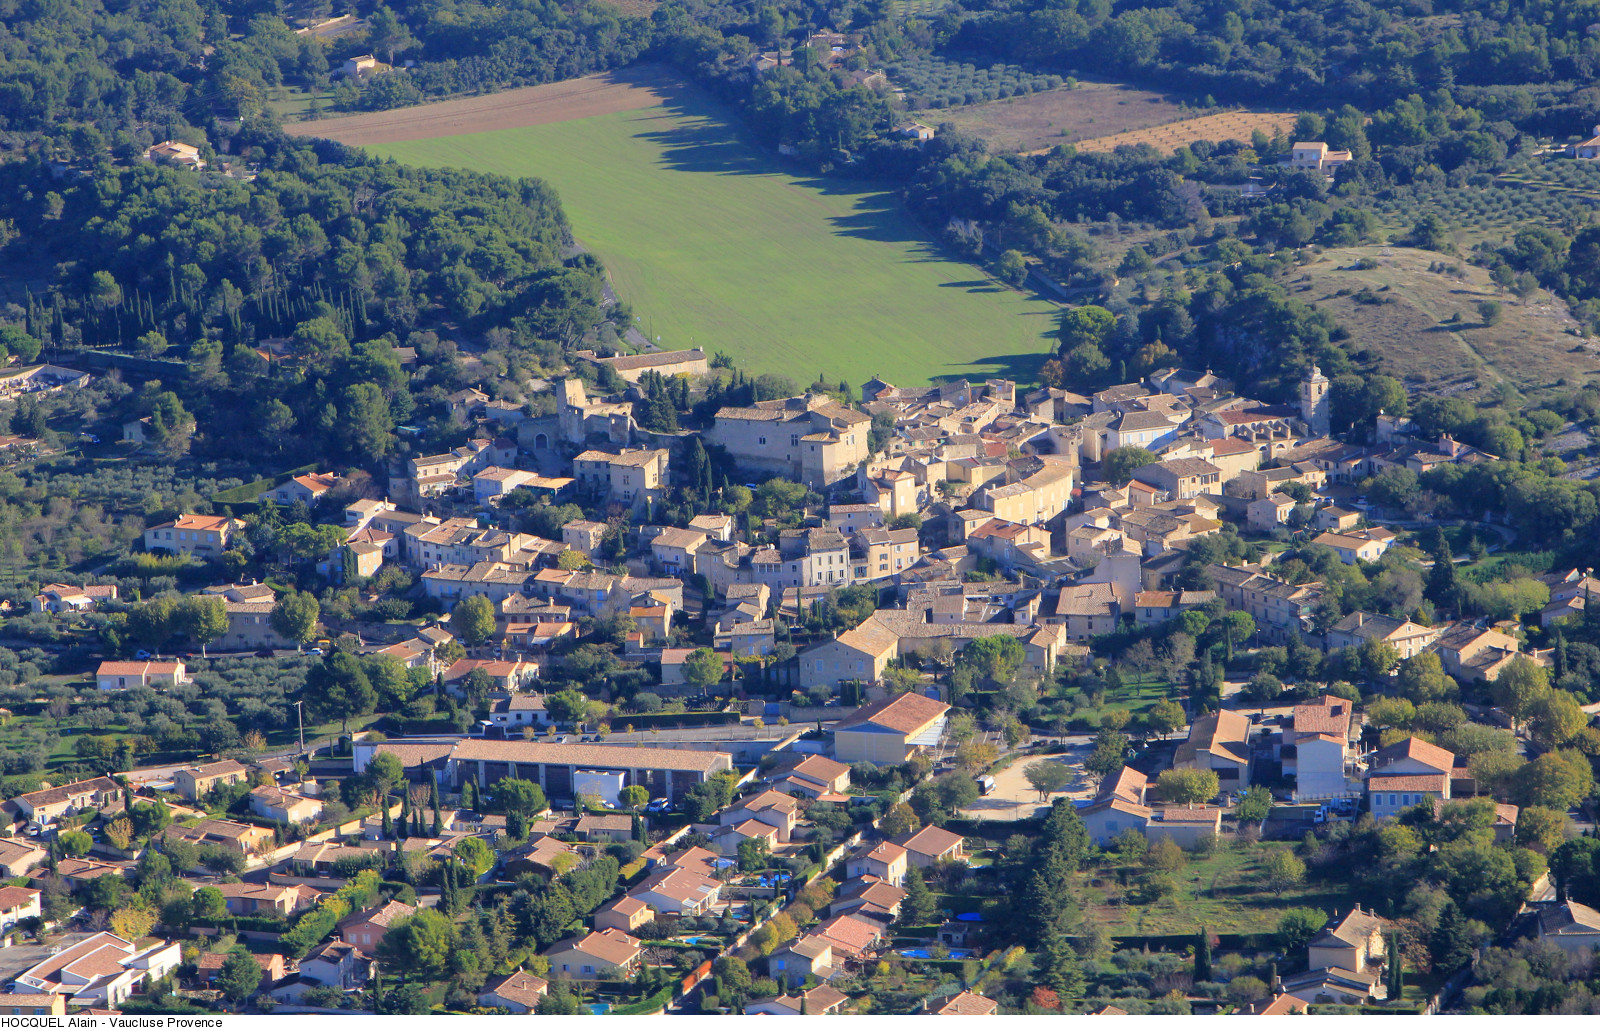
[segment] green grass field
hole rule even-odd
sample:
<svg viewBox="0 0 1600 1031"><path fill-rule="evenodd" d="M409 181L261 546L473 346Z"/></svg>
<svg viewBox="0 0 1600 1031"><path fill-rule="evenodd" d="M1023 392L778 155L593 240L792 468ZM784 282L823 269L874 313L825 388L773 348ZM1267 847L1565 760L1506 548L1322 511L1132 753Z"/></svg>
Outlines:
<svg viewBox="0 0 1600 1031"><path fill-rule="evenodd" d="M975 267L943 254L889 193L833 180L805 179L786 173L700 94L688 93L669 106L541 125L369 147L402 162L544 177L556 187L579 240L606 262L616 291L641 317L636 327L668 349L696 346L733 355L747 371L787 373L803 384L819 373L858 384L873 374L903 385L957 377L1007 376L1031 383L1049 350L1056 306L1050 301L1004 288Z"/></svg>

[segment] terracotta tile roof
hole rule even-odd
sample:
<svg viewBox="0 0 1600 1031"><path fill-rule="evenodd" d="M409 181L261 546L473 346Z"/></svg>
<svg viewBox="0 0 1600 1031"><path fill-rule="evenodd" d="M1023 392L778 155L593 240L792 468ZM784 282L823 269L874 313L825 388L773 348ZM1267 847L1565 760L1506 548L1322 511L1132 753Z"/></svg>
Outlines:
<svg viewBox="0 0 1600 1031"><path fill-rule="evenodd" d="M1375 755L1372 764L1372 768L1378 769L1403 759L1413 759L1446 773L1455 766L1454 754L1436 745L1416 737L1411 737L1379 750Z"/></svg>
<svg viewBox="0 0 1600 1031"><path fill-rule="evenodd" d="M807 779L813 779L821 783L830 782L851 771L848 765L820 755L811 755L794 766L788 773Z"/></svg>
<svg viewBox="0 0 1600 1031"><path fill-rule="evenodd" d="M182 665L176 662L135 661L107 661L101 663L96 672L96 676L175 676Z"/></svg>
<svg viewBox="0 0 1600 1031"><path fill-rule="evenodd" d="M832 943L827 939L814 935L808 935L779 948L779 951L785 951L800 955L814 961L824 956L831 957Z"/></svg>
<svg viewBox="0 0 1600 1031"><path fill-rule="evenodd" d="M1542 933L1567 933L1592 934L1600 931L1600 911L1576 902L1569 901L1559 906L1541 913L1539 922Z"/></svg>
<svg viewBox="0 0 1600 1031"><path fill-rule="evenodd" d="M603 816L585 815L578 820L576 829L579 834L583 834L591 832L611 832L622 831L631 832L632 826L632 818L625 815L609 815Z"/></svg>
<svg viewBox="0 0 1600 1031"><path fill-rule="evenodd" d="M339 927L365 923L387 928L415 914L417 908L392 900L382 905L356 913L339 922Z"/></svg>
<svg viewBox="0 0 1600 1031"><path fill-rule="evenodd" d="M983 1016L996 1014L999 1006L995 1001L967 991L963 991L955 995L930 998L927 1004L927 1012L936 1015Z"/></svg>
<svg viewBox="0 0 1600 1031"><path fill-rule="evenodd" d="M1382 931L1382 920L1374 914L1355 908L1343 916L1329 921L1310 943L1314 946L1347 946L1364 947L1372 935Z"/></svg>
<svg viewBox="0 0 1600 1031"><path fill-rule="evenodd" d="M492 993L506 999L522 1004L531 1008L537 1006L540 998L548 990L548 981L527 972L519 970L499 978L491 978L484 984L481 995Z"/></svg>
<svg viewBox="0 0 1600 1031"><path fill-rule="evenodd" d="M34 889L8 885L0 888L0 910L11 910L26 906L41 897L41 891Z"/></svg>
<svg viewBox="0 0 1600 1031"><path fill-rule="evenodd" d="M908 851L931 856L938 856L953 848L958 848L964 841L964 837L936 826L927 826L913 834L900 836L893 841Z"/></svg>
<svg viewBox="0 0 1600 1031"><path fill-rule="evenodd" d="M1148 789L1148 778L1144 773L1124 765L1115 779L1103 782L1096 797L1103 798L1115 798L1141 805Z"/></svg>
<svg viewBox="0 0 1600 1031"><path fill-rule="evenodd" d="M1298 734L1319 734L1348 735L1353 705L1345 700L1326 696L1318 702L1295 705L1293 712L1293 729Z"/></svg>
<svg viewBox="0 0 1600 1031"><path fill-rule="evenodd" d="M719 858L716 853L700 847L692 847L681 851L667 854L661 859L661 863L674 867L708 875L714 871Z"/></svg>
<svg viewBox="0 0 1600 1031"><path fill-rule="evenodd" d="M835 730L845 730L870 725L912 735L950 710L948 705L914 693L904 693L894 698L867 704L836 724Z"/></svg>
<svg viewBox="0 0 1600 1031"><path fill-rule="evenodd" d="M814 934L829 941L834 947L853 955L858 955L870 948L883 934L876 926L847 915L840 915L824 921L815 928Z"/></svg>
<svg viewBox="0 0 1600 1031"><path fill-rule="evenodd" d="M1215 807L1182 805L1184 806L1164 806L1153 811L1158 815L1160 823L1172 824L1177 823L1186 824L1215 825L1220 823L1222 809Z"/></svg>
<svg viewBox="0 0 1600 1031"><path fill-rule="evenodd" d="M907 855L907 849L903 846L890 841L883 841L878 843L871 849L862 854L862 858L870 859L887 864L893 863Z"/></svg>
<svg viewBox="0 0 1600 1031"><path fill-rule="evenodd" d="M554 944L545 950L545 955L550 955L571 949L575 949L615 966L622 966L631 962L639 954L639 940L614 929L605 929L589 933L580 938L570 938Z"/></svg>
<svg viewBox="0 0 1600 1031"><path fill-rule="evenodd" d="M645 369L706 360L705 351L698 349L693 349L617 356L608 358L595 358L595 362L607 365L618 371L630 371L636 369Z"/></svg>
<svg viewBox="0 0 1600 1031"><path fill-rule="evenodd" d="M1370 792L1437 792L1442 794L1447 788L1449 779L1447 774L1412 774L1410 775L1375 775L1368 778L1367 787Z"/></svg>

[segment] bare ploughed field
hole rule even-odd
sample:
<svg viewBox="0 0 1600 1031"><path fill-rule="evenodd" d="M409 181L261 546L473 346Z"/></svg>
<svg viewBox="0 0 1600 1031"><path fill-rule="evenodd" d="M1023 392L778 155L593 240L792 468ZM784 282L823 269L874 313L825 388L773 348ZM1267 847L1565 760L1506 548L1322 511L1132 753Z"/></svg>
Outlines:
<svg viewBox="0 0 1600 1031"><path fill-rule="evenodd" d="M1079 143L1085 139L1163 124L1182 118L1186 109L1161 94L1121 84L1101 82L1080 82L1076 88L1052 90L1022 97L919 113L922 120L929 123L950 122L960 129L986 139L997 152L1039 152L1061 143Z"/></svg>
<svg viewBox="0 0 1600 1031"><path fill-rule="evenodd" d="M353 146L417 140L561 122L661 105L682 81L660 66L635 66L626 69L532 87L391 110L286 124L285 134L328 138Z"/></svg>

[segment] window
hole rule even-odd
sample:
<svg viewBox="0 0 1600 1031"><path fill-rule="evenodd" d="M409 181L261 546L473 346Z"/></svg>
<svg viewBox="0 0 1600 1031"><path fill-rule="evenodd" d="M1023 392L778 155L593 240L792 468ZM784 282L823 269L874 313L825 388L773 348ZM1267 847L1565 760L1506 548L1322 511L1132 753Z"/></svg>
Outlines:
<svg viewBox="0 0 1600 1031"><path fill-rule="evenodd" d="M767 437L762 436L758 438L759 445L764 446L767 444Z"/></svg>

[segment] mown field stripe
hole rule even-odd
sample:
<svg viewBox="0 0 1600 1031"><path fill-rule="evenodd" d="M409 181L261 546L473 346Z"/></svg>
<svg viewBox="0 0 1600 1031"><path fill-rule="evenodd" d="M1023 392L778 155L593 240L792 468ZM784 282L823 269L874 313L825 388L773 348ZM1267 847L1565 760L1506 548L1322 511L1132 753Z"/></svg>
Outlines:
<svg viewBox="0 0 1600 1031"><path fill-rule="evenodd" d="M719 106L693 91L680 91L667 107L537 126L372 146L370 150L405 162L544 177L558 189L577 236L609 266L617 293L643 316L638 327L666 347L701 346L730 353L752 372L781 372L806 381L819 372L857 384L873 374L908 384L942 378L1008 375L1031 382L1049 350L1056 304L999 287L976 268L942 255L890 194L850 184L804 179L787 173L730 123Z"/></svg>

